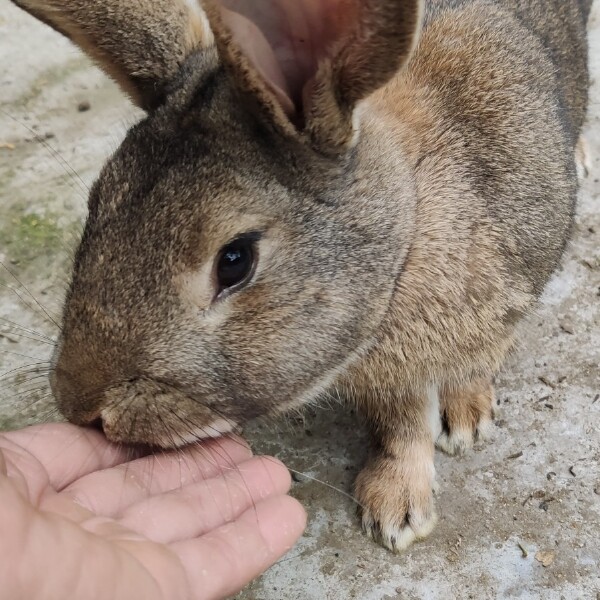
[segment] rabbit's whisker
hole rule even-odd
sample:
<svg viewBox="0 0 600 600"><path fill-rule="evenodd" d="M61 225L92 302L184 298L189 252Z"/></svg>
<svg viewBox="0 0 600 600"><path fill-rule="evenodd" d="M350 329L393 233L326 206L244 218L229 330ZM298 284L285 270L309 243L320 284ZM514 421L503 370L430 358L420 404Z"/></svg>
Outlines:
<svg viewBox="0 0 600 600"><path fill-rule="evenodd" d="M324 486L334 491L339 493L350 500L361 508L365 508L353 495L327 482L307 474L307 473L288 467L289 471L297 475L319 484Z"/></svg>
<svg viewBox="0 0 600 600"><path fill-rule="evenodd" d="M0 320L3 321L20 330L31 334L54 344L57 341L55 339L48 336L35 330L28 328L4 317L0 316Z"/></svg>
<svg viewBox="0 0 600 600"><path fill-rule="evenodd" d="M54 158L64 171L80 188L78 191L81 198L85 200L87 194L90 191L88 186L79 175L55 148L29 126L0 107L0 112L25 129L32 135L35 141L39 143L45 148L52 158Z"/></svg>
<svg viewBox="0 0 600 600"><path fill-rule="evenodd" d="M22 303L35 313L36 312L47 319L60 330L61 328L55 319L51 316L47 310L28 289L6 265L0 261L0 266L4 268L19 285L33 300L41 310L43 312L36 311L31 304L29 304L17 290L17 289L9 285L0 282L0 286L4 287L16 295Z"/></svg>

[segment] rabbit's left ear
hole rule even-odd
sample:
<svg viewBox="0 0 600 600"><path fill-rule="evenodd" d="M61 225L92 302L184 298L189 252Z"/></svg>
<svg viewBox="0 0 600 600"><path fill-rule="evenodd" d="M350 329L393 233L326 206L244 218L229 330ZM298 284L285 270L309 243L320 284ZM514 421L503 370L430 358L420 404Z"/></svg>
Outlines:
<svg viewBox="0 0 600 600"><path fill-rule="evenodd" d="M301 134L319 151L326 154L340 154L348 150L355 140L355 109L359 103L387 83L408 61L419 38L424 0L202 0L212 25L223 64L230 68L239 88L247 93L278 128Z"/></svg>
<svg viewBox="0 0 600 600"><path fill-rule="evenodd" d="M137 105L146 110L152 110L163 101L167 84L178 72L181 65L187 56L196 49L213 45L214 39L206 17L198 0L13 0L15 4L69 38L101 66L105 72L115 79Z"/></svg>

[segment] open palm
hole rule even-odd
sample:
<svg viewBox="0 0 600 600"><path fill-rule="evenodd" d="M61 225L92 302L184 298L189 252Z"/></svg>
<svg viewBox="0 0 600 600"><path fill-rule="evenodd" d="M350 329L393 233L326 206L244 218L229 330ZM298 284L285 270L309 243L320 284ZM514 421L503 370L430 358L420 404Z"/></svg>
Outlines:
<svg viewBox="0 0 600 600"><path fill-rule="evenodd" d="M213 441L189 449L128 460L128 451L108 443L100 433L64 424L39 426L0 435L0 599L55 600L66 598L93 600L200 600L220 598L233 594L289 550L306 526L303 507L286 495L290 485L289 471L279 462L269 457L255 457L239 437Z"/></svg>

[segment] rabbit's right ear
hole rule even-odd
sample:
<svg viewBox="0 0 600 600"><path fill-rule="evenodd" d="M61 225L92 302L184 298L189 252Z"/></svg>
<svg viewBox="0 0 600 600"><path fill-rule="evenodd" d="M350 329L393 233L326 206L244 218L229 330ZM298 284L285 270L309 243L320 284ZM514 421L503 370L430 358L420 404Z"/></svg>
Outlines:
<svg viewBox="0 0 600 600"><path fill-rule="evenodd" d="M314 78L307 81L302 91L303 119L312 143L326 153L339 153L351 147L357 139L356 127L359 120L355 118L358 105L391 80L408 62L420 37L425 0L317 0L321 4L330 5L329 12L333 14L336 25L323 35L330 36L329 44L318 63Z"/></svg>
<svg viewBox="0 0 600 600"><path fill-rule="evenodd" d="M69 38L101 66L106 73L113 77L138 106L146 110L153 110L163 101L167 84L175 76L186 57L196 49L214 44L214 38L207 20L198 0L13 0L15 4Z"/></svg>

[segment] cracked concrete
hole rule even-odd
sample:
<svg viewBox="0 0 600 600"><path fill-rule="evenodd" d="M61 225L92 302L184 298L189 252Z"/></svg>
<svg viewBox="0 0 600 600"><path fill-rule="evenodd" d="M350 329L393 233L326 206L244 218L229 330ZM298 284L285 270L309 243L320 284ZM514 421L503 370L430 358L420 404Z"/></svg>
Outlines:
<svg viewBox="0 0 600 600"><path fill-rule="evenodd" d="M590 25L593 87L586 135L589 171L582 184L575 234L561 272L552 280L535 315L522 325L522 348L508 363L497 381L499 413L491 440L461 458L437 455L439 524L430 538L397 557L372 543L361 533L350 494L352 481L365 455L366 439L351 413L336 405L308 410L304 418L254 426L248 434L257 451L275 455L301 474L292 491L309 510L309 526L300 543L273 568L239 595L239 599L290 600L353 599L368 600L461 598L600 599L600 175L600 2L596 3ZM49 398L43 364L51 349L37 334L53 336L55 329L32 296L53 316L58 314L70 258L85 211L85 192L107 155L116 148L127 127L140 116L112 84L68 42L13 7L7 0L0 3L0 259L29 290L10 291L6 286L18 285L4 269L0 281L0 428L9 428L56 417Z"/></svg>

